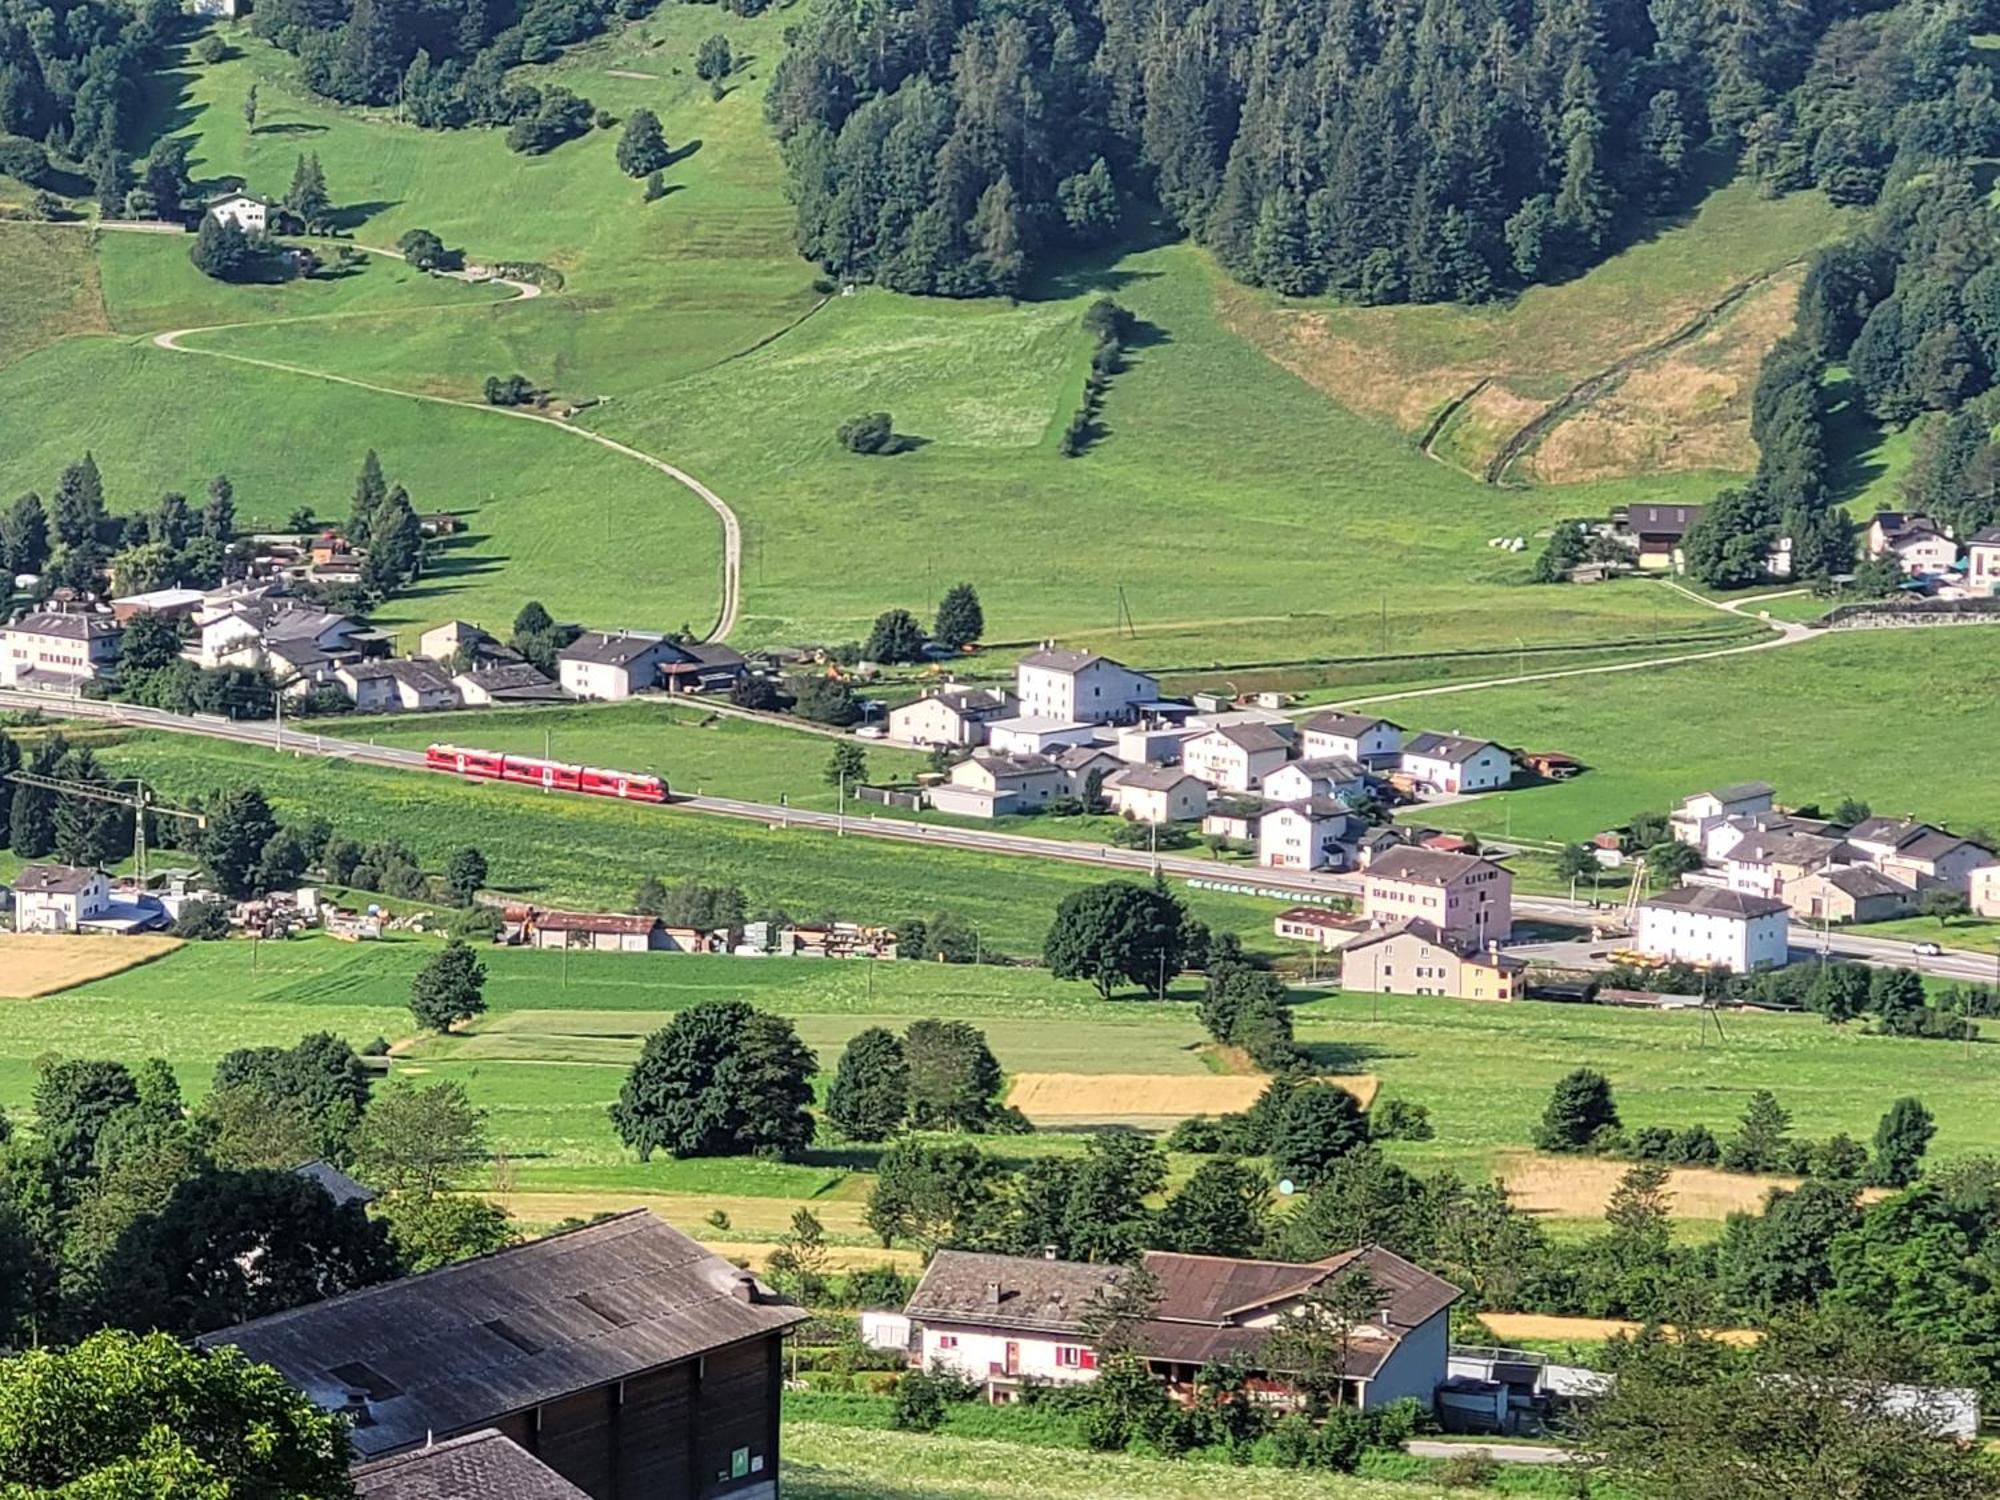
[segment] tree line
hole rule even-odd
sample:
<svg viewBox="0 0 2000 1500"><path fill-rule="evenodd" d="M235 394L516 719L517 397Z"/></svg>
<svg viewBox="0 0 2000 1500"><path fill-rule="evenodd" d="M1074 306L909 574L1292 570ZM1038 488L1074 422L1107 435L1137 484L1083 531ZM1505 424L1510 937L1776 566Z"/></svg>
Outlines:
<svg viewBox="0 0 2000 1500"><path fill-rule="evenodd" d="M1329 293L1364 302L1481 300L1590 266L1642 217L1676 201L1705 152L1736 150L1807 76L1815 47L1842 12L1834 3L1658 6L1573 0L1437 0L1420 7L1371 7L1348 0L1248 4L1235 0L1037 0L1029 5L943 0L932 4L818 10L800 27L767 95L767 114L786 151L801 250L837 275L944 295L1014 294L1046 257L1106 242L1156 208L1242 279L1292 295Z"/></svg>
<svg viewBox="0 0 2000 1500"><path fill-rule="evenodd" d="M151 0L135 5L95 0L0 0L0 153L7 172L33 184L44 183L49 169L48 151L76 164L111 158L135 125L147 75L178 22L180 6L172 0Z"/></svg>

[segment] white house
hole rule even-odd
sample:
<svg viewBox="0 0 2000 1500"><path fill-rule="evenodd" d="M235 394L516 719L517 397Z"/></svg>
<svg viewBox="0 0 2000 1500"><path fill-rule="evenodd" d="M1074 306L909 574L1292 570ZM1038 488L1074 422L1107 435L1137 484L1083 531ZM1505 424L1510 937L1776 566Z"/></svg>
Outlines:
<svg viewBox="0 0 2000 1500"><path fill-rule="evenodd" d="M1258 862L1263 867L1301 870L1346 869L1353 863L1346 841L1361 825L1340 802L1322 797L1303 801L1271 806L1257 822Z"/></svg>
<svg viewBox="0 0 2000 1500"><path fill-rule="evenodd" d="M890 741L921 747L971 748L988 742L990 723L1013 715L1017 703L1012 693L1001 688L955 689L931 693L890 711L886 722Z"/></svg>
<svg viewBox="0 0 2000 1500"><path fill-rule="evenodd" d="M1993 864L1973 871L1969 880L1970 903L1975 914L1989 918L2000 918L2000 864Z"/></svg>
<svg viewBox="0 0 2000 1500"><path fill-rule="evenodd" d="M358 656L362 626L349 617L285 598L237 598L218 602L194 616L195 632L188 649L197 664L205 668L227 665L268 665L265 659L279 644L296 643L335 661Z"/></svg>
<svg viewBox="0 0 2000 1500"><path fill-rule="evenodd" d="M1006 754L1049 754L1067 747L1090 744L1095 738L1095 725L1086 722L1024 715L991 719L986 725L986 742L996 752Z"/></svg>
<svg viewBox="0 0 2000 1500"><path fill-rule="evenodd" d="M336 668L333 678L362 712L388 712L434 710L458 706L460 700L452 679L440 665L426 658L368 660Z"/></svg>
<svg viewBox="0 0 2000 1500"><path fill-rule="evenodd" d="M1975 597L2000 596L2000 526L1988 526L1975 533L1969 540L1966 550L1967 569L1965 586L1968 594Z"/></svg>
<svg viewBox="0 0 2000 1500"><path fill-rule="evenodd" d="M1950 570L1959 561L1960 549L1945 527L1939 525L1928 516L1895 512L1877 512L1865 533L1870 558L1894 556L1904 574L1913 577L1933 576Z"/></svg>
<svg viewBox="0 0 2000 1500"><path fill-rule="evenodd" d="M1244 792L1259 788L1264 778L1286 763L1291 749L1290 735L1274 725L1258 723L1232 723L1196 734L1185 742L1182 753L1183 768L1218 790Z"/></svg>
<svg viewBox="0 0 2000 1500"><path fill-rule="evenodd" d="M1710 886L1680 886L1649 898L1638 905L1635 946L1649 956L1666 961L1716 967L1739 973L1785 965L1788 957L1788 928L1792 913L1784 901Z"/></svg>
<svg viewBox="0 0 2000 1500"><path fill-rule="evenodd" d="M1403 729L1389 720L1366 715L1327 710L1308 719L1303 726L1301 749L1305 759L1344 758L1367 766L1394 765L1400 755Z"/></svg>
<svg viewBox="0 0 2000 1500"><path fill-rule="evenodd" d="M1207 784L1177 767L1127 766L1108 774L1101 788L1113 811L1136 821L1159 824L1204 818L1208 805Z"/></svg>
<svg viewBox="0 0 2000 1500"><path fill-rule="evenodd" d="M581 699L620 700L656 686L661 665L681 657L673 644L660 633L587 631L557 653L559 684Z"/></svg>
<svg viewBox="0 0 2000 1500"><path fill-rule="evenodd" d="M1361 765L1351 757L1337 756L1290 761L1263 777L1262 792L1267 801L1294 802L1316 797L1354 797L1365 791L1367 776Z"/></svg>
<svg viewBox="0 0 2000 1500"><path fill-rule="evenodd" d="M72 693L85 683L114 674L123 631L113 614L81 611L47 611L32 613L0 629L0 687Z"/></svg>
<svg viewBox="0 0 2000 1500"><path fill-rule="evenodd" d="M267 232L271 204L262 198L243 192L235 192L214 199L207 206L207 213L220 223L233 223L246 234L261 235Z"/></svg>
<svg viewBox="0 0 2000 1500"><path fill-rule="evenodd" d="M1017 665L1016 693L1024 716L1096 723L1128 723L1137 717L1138 705L1158 699L1158 681L1097 653L1049 646L1022 659Z"/></svg>
<svg viewBox="0 0 2000 1500"><path fill-rule="evenodd" d="M103 871L70 866L37 864L24 867L14 883L16 929L21 932L76 933L86 921L106 915L112 909L108 878Z"/></svg>
<svg viewBox="0 0 2000 1500"><path fill-rule="evenodd" d="M1710 831L1731 819L1756 817L1770 814L1773 809L1774 789L1767 783L1755 781L1724 786L1690 795L1670 814L1669 825L1674 839L1705 851Z"/></svg>
<svg viewBox="0 0 2000 1500"><path fill-rule="evenodd" d="M980 752L953 767L948 781L932 788L927 797L932 808L964 816L986 818L1034 811L1068 792L1063 770L1051 757Z"/></svg>
<svg viewBox="0 0 2000 1500"><path fill-rule="evenodd" d="M1271 1334L1305 1298L1361 1274L1381 1299L1377 1314L1353 1327L1345 1357L1343 1403L1369 1411L1405 1397L1429 1408L1448 1373L1448 1313L1460 1289L1380 1247L1368 1246L1305 1264L1150 1251L1140 1261L1161 1292L1153 1316L1134 1330L1133 1351L1174 1393L1189 1393L1203 1366L1238 1359L1254 1370ZM1096 1378L1100 1361L1084 1330L1089 1309L1129 1274L1123 1267L945 1249L936 1253L904 1312L912 1323L911 1365L952 1370L1001 1398L1029 1381L1071 1385Z"/></svg>
<svg viewBox="0 0 2000 1500"><path fill-rule="evenodd" d="M1462 794L1505 787L1514 775L1512 757L1503 749L1494 743L1451 734L1427 732L1416 735L1402 747L1399 769L1411 782L1441 794Z"/></svg>

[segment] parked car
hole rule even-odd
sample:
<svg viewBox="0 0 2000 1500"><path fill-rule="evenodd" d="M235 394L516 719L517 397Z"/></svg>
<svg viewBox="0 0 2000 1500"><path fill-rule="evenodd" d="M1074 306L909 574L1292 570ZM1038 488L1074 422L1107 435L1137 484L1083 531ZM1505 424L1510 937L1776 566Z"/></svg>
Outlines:
<svg viewBox="0 0 2000 1500"><path fill-rule="evenodd" d="M885 726L878 724L865 724L856 728L853 733L856 737L869 740L881 740L887 738L887 731Z"/></svg>
<svg viewBox="0 0 2000 1500"><path fill-rule="evenodd" d="M1935 942L1924 942L1914 945L1913 950L1914 954L1921 957L1939 957L1943 951L1941 945Z"/></svg>

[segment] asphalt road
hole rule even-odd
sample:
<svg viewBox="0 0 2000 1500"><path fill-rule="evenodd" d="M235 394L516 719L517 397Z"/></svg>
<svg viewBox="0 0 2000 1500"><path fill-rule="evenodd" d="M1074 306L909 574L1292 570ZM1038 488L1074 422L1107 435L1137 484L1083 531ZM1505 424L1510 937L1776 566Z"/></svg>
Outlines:
<svg viewBox="0 0 2000 1500"><path fill-rule="evenodd" d="M676 797L670 808L706 815L740 818L780 828L803 827L855 836L1018 857L1055 860L1107 869L1154 873L1213 883L1217 887L1279 898L1359 894L1360 876L1250 868L1181 853L1160 853L998 831L923 823L869 814L841 814L714 796ZM127 704L0 690L0 706L93 719L407 771L428 771L421 751L383 746L277 723L181 715ZM1933 976L1964 981L2000 982L2000 956L1948 949L1935 956L1919 956L1910 942L1836 931L1828 934L1801 922L1790 929L1794 954L1826 954L1872 964L1913 967ZM1515 916L1587 925L1593 914L1588 902L1560 897L1516 895ZM1521 954L1586 966L1603 962L1592 957L1619 945L1614 938L1600 943L1518 944Z"/></svg>

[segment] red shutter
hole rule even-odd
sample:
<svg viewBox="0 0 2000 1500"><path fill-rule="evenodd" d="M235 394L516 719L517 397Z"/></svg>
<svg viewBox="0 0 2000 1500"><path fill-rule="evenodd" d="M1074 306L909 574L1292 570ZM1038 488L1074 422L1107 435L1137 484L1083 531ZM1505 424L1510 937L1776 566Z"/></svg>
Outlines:
<svg viewBox="0 0 2000 1500"><path fill-rule="evenodd" d="M1087 1347L1080 1350L1080 1368L1087 1370L1094 1370L1098 1367L1094 1350Z"/></svg>

